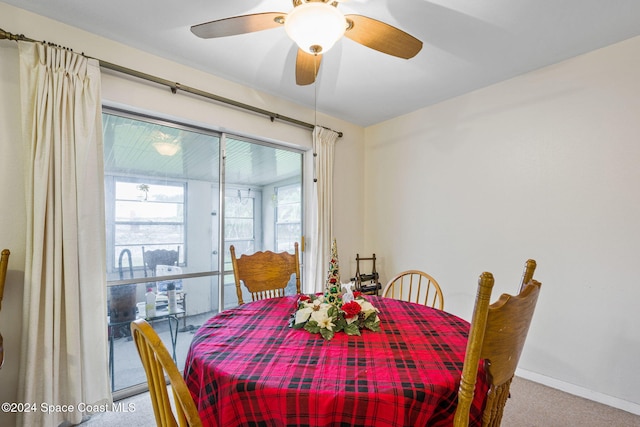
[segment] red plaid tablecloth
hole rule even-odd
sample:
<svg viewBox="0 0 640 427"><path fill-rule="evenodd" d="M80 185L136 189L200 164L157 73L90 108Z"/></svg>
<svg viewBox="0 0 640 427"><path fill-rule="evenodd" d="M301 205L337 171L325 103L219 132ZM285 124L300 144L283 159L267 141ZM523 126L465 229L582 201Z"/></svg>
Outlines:
<svg viewBox="0 0 640 427"><path fill-rule="evenodd" d="M249 303L214 316L196 332L186 361L184 376L205 426L231 427L236 426L389 426L452 426L469 327L469 323L448 313L412 303L374 296L366 297L380 310L381 332L362 331L361 337L337 333L331 341L325 341L320 335L289 328L288 320L295 307L296 297L275 298ZM471 411L471 425L479 425L486 387L481 373L475 401Z"/></svg>

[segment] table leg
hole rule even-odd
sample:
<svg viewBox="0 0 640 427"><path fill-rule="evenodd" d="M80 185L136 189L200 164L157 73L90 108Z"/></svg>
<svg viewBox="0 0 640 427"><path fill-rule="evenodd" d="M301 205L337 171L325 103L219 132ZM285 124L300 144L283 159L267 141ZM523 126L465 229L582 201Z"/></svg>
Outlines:
<svg viewBox="0 0 640 427"><path fill-rule="evenodd" d="M175 363L177 363L176 352L176 348L177 338L178 332L179 320L177 316L173 315L168 318L170 330L170 334L172 346L172 356ZM173 325L172 321L175 321L175 328Z"/></svg>
<svg viewBox="0 0 640 427"><path fill-rule="evenodd" d="M183 308L184 312L182 316L183 318L183 327L186 332L187 325L186 322L187 305L186 300L187 295L185 292L183 295Z"/></svg>

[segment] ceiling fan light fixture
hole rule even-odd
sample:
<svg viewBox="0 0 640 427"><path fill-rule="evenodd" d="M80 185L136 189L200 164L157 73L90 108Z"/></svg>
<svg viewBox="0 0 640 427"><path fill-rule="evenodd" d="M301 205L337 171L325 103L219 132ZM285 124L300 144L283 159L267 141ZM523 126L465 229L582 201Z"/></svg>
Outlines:
<svg viewBox="0 0 640 427"><path fill-rule="evenodd" d="M151 133L152 145L159 154L163 156L173 156L181 149L180 140L174 136L163 132L159 130L156 130Z"/></svg>
<svg viewBox="0 0 640 427"><path fill-rule="evenodd" d="M336 7L324 2L307 2L295 7L287 16L285 22L285 30L289 37L297 44L299 48L308 53L314 54L325 53L344 35L347 27L347 22L344 16Z"/></svg>
<svg viewBox="0 0 640 427"><path fill-rule="evenodd" d="M154 142L152 145L159 154L163 156L174 156L181 148L179 144L174 142Z"/></svg>

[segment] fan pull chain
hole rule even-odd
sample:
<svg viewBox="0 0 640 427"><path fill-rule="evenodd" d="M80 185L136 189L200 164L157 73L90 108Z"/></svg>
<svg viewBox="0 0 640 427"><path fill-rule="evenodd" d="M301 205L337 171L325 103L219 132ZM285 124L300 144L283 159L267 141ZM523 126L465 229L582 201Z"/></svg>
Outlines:
<svg viewBox="0 0 640 427"><path fill-rule="evenodd" d="M317 137L317 109L318 87L318 82L317 78L318 72L318 56L314 54L314 123L313 136L312 140L313 144L313 182L317 184L317 156L318 156L316 147L317 147L316 139Z"/></svg>

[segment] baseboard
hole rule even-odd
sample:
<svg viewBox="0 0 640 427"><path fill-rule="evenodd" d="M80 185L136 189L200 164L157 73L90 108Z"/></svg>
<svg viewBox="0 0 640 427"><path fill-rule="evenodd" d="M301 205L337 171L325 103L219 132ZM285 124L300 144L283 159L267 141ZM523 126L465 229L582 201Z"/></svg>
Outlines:
<svg viewBox="0 0 640 427"><path fill-rule="evenodd" d="M640 404L638 404L621 399L581 387L533 372L521 369L516 369L516 376L571 394L580 397L622 410L636 415L640 415Z"/></svg>

